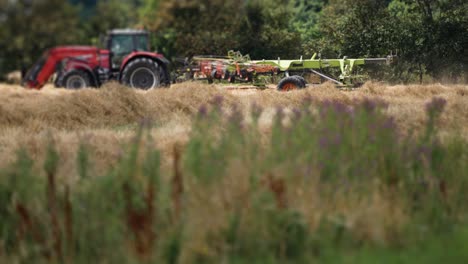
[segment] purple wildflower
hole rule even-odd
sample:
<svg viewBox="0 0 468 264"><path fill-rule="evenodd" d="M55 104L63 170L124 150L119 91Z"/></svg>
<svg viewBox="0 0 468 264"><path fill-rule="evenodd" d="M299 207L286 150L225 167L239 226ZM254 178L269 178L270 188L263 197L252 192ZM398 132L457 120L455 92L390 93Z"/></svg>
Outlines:
<svg viewBox="0 0 468 264"><path fill-rule="evenodd" d="M340 134L338 133L331 135L328 133L324 133L324 134L319 140L319 145L322 149L326 149L330 147L336 147L340 145L342 140L342 138Z"/></svg>
<svg viewBox="0 0 468 264"><path fill-rule="evenodd" d="M386 130L390 130L395 131L396 129L396 123L394 117L390 117L386 118L382 125L382 128Z"/></svg>
<svg viewBox="0 0 468 264"><path fill-rule="evenodd" d="M388 107L388 103L382 100L366 98L362 101L361 105L365 111L370 113L375 111L378 108L386 108Z"/></svg>
<svg viewBox="0 0 468 264"><path fill-rule="evenodd" d="M204 118L206 117L208 112L207 107L206 105L201 105L198 111L198 117L200 118Z"/></svg>
<svg viewBox="0 0 468 264"><path fill-rule="evenodd" d="M416 150L416 154L419 159L422 160L429 160L432 154L432 150L433 151L431 147L423 145L424 146L419 146Z"/></svg>
<svg viewBox="0 0 468 264"><path fill-rule="evenodd" d="M263 111L263 109L258 104L254 102L251 106L251 112L252 116L255 120L259 119L259 118L261 115Z"/></svg>
<svg viewBox="0 0 468 264"><path fill-rule="evenodd" d="M240 109L237 104L233 104L232 107L232 111L229 117L229 123L230 123L237 126L242 127L243 115Z"/></svg>
<svg viewBox="0 0 468 264"><path fill-rule="evenodd" d="M374 111L377 107L377 106L376 102L367 98L365 98L362 102L361 104L364 110L369 113Z"/></svg>
<svg viewBox="0 0 468 264"><path fill-rule="evenodd" d="M310 96L308 96L304 98L302 104L303 102L303 106L306 107L310 107L308 106L312 105L313 101L314 101L312 97Z"/></svg>
<svg viewBox="0 0 468 264"><path fill-rule="evenodd" d="M442 113L447 102L444 98L436 97L434 97L431 101L426 104L426 110L428 114L432 116L434 115L438 115Z"/></svg>
<svg viewBox="0 0 468 264"><path fill-rule="evenodd" d="M283 120L284 116L284 109L282 107L278 106L276 109L276 117L279 123L280 122Z"/></svg>
<svg viewBox="0 0 468 264"><path fill-rule="evenodd" d="M140 127L144 129L146 128L150 128L152 125L152 120L150 118L146 117L144 117L144 118L140 120Z"/></svg>
<svg viewBox="0 0 468 264"><path fill-rule="evenodd" d="M293 108L292 111L294 115L293 116L294 120L298 120L300 119L302 115L301 111L297 108Z"/></svg>
<svg viewBox="0 0 468 264"><path fill-rule="evenodd" d="M331 102L328 100L326 100L322 102L319 109L319 113L321 118L324 119L329 115L331 106Z"/></svg>
<svg viewBox="0 0 468 264"><path fill-rule="evenodd" d="M336 134L333 139L333 142L334 146L338 146L340 145L342 140L341 140L342 138L340 134Z"/></svg>
<svg viewBox="0 0 468 264"><path fill-rule="evenodd" d="M218 95L214 96L212 100L209 102L216 108L214 109L221 110L222 105L224 100L224 97L221 95Z"/></svg>
<svg viewBox="0 0 468 264"><path fill-rule="evenodd" d="M348 106L338 101L333 101L331 105L331 106L336 113L339 114L343 114L348 113Z"/></svg>
<svg viewBox="0 0 468 264"><path fill-rule="evenodd" d="M349 120L354 116L354 109L350 106L344 103L334 100L336 101L325 100L321 105L319 112L321 119L326 120L330 119L335 120L342 126L349 124Z"/></svg>

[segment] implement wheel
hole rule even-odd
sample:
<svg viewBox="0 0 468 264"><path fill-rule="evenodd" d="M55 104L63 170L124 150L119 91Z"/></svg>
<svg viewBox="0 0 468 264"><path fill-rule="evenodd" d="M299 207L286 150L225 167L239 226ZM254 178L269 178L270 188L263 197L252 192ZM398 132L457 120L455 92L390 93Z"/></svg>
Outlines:
<svg viewBox="0 0 468 264"><path fill-rule="evenodd" d="M289 91L301 89L305 88L305 83L302 82L301 79L300 79L295 76L291 76L281 79L277 86L278 91Z"/></svg>
<svg viewBox="0 0 468 264"><path fill-rule="evenodd" d="M291 76L294 77L300 80L304 87L306 87L307 83L307 82L304 77L303 77L299 75L295 75Z"/></svg>

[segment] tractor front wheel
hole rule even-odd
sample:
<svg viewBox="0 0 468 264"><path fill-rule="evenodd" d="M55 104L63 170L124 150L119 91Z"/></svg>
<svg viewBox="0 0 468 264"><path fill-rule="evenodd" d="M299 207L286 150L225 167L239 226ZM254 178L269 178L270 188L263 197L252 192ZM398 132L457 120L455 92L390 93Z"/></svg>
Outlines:
<svg viewBox="0 0 468 264"><path fill-rule="evenodd" d="M154 61L149 58L138 58L133 60L124 68L121 79L122 83L133 88L136 88L146 90L159 87L161 86L161 80L164 75L164 70Z"/></svg>
<svg viewBox="0 0 468 264"><path fill-rule="evenodd" d="M277 89L280 91L289 91L294 90L301 89L305 88L305 84L298 78L295 76L289 76L280 80L280 81L277 86Z"/></svg>
<svg viewBox="0 0 468 264"><path fill-rule="evenodd" d="M67 89L71 89L73 90L80 89L88 87L91 87L91 83L89 75L85 72L81 70L72 70L61 74L59 74L59 75L56 82L56 86L59 87L63 87Z"/></svg>

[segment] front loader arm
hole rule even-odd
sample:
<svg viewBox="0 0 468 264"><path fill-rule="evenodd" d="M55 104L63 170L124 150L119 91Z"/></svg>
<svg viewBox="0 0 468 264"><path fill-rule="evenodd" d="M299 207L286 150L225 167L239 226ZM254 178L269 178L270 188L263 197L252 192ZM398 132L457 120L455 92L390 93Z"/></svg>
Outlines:
<svg viewBox="0 0 468 264"><path fill-rule="evenodd" d="M57 64L63 60L67 58L77 58L88 59L93 62L93 66L97 63L98 49L94 47L80 46L64 46L60 47L56 47L50 50L45 52L43 55L26 74L23 78L22 85L28 88L37 89L41 89L54 73L55 73Z"/></svg>
<svg viewBox="0 0 468 264"><path fill-rule="evenodd" d="M58 63L57 59L53 56L47 56L45 60L43 65L36 74L35 78L32 78L27 84L27 88L41 89L55 72L57 63ZM28 75L25 76L28 77ZM35 76L30 76L33 77Z"/></svg>
<svg viewBox="0 0 468 264"><path fill-rule="evenodd" d="M23 78L22 85L28 88L41 89L49 78L51 77L55 70L56 61L49 54L49 52L45 52L44 54L33 66L26 74Z"/></svg>

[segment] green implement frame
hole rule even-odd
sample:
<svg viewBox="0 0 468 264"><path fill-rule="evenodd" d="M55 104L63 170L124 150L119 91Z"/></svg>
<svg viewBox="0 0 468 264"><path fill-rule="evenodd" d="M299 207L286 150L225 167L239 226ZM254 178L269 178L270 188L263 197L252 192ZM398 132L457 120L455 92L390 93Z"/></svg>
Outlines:
<svg viewBox="0 0 468 264"><path fill-rule="evenodd" d="M277 60L262 60L252 61L252 63L259 65L270 65L278 68L280 72L285 72L288 77L288 72L297 72L307 70L339 85L345 86L351 84L354 77L353 74L354 69L358 66L370 64L384 64L382 63L390 64L395 56L390 55L385 58L370 58L348 59L346 56L342 59L316 59L317 54L314 54L312 58L304 60L302 58L298 60L282 60L278 58ZM318 71L316 71L328 68L340 68L341 74L337 80Z"/></svg>

